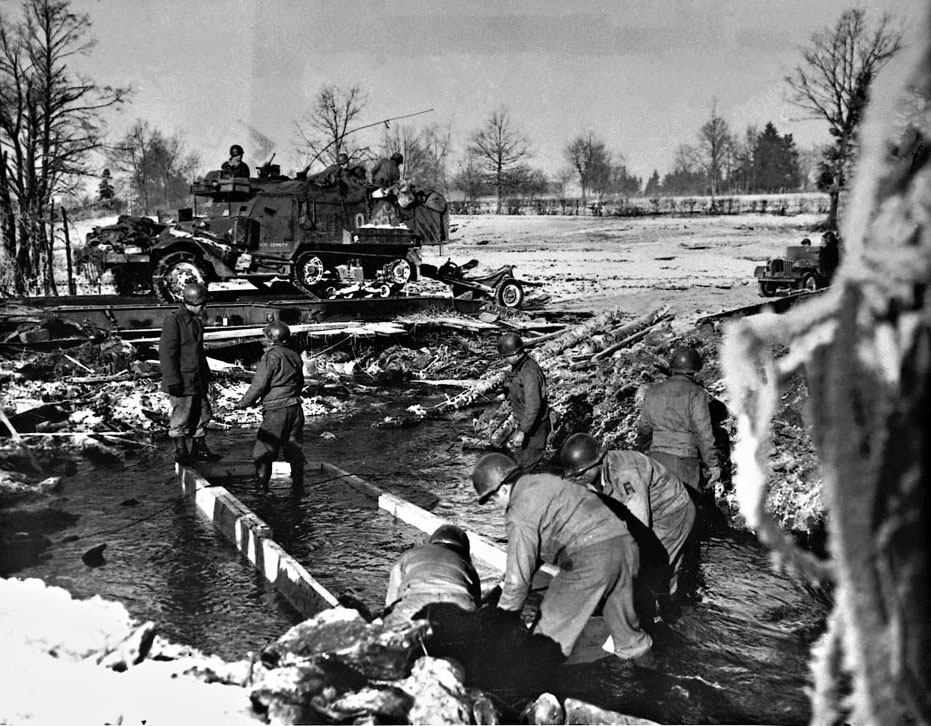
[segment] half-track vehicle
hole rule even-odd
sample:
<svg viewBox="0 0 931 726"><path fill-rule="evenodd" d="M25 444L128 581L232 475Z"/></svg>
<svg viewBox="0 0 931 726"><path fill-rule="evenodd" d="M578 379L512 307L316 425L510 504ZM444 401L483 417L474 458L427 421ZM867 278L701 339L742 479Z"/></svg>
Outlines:
<svg viewBox="0 0 931 726"><path fill-rule="evenodd" d="M384 193L358 176L324 173L296 179L281 176L277 165L266 164L256 178L242 179L211 172L191 186L195 208L178 210L177 220L163 225L146 218L121 216L116 224L91 230L77 262L99 273L110 271L119 294L153 293L165 302L178 301L185 284L245 280L262 289L274 282L289 283L310 297L371 296L388 297L419 277L421 246L448 242L449 222L446 200L436 192L405 184Z"/></svg>
<svg viewBox="0 0 931 726"><path fill-rule="evenodd" d="M786 255L769 259L766 264L755 267L754 276L758 280L760 294L765 297L802 291L814 291L827 287L830 283L837 264L836 245L833 254L823 245L794 245L786 247Z"/></svg>

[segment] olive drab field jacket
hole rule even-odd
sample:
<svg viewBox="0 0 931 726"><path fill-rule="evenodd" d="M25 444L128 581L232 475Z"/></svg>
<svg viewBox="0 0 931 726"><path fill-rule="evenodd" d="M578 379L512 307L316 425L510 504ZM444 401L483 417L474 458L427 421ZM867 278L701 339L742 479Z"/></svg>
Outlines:
<svg viewBox="0 0 931 726"><path fill-rule="evenodd" d="M549 414L548 407L545 377L538 363L526 354L506 373L507 395L518 430L528 434L535 430Z"/></svg>
<svg viewBox="0 0 931 726"><path fill-rule="evenodd" d="M183 396L206 394L211 376L204 349L203 323L183 305L168 314L162 328L159 345L159 357L162 374L161 390L167 394L172 385L183 384Z"/></svg>
<svg viewBox="0 0 931 726"><path fill-rule="evenodd" d="M390 615L392 621L402 618L410 618L426 605L436 603L452 603L467 611L477 610L481 601L481 582L470 560L458 552L442 544L425 544L408 551L396 562L391 571L386 596L386 606L392 608Z"/></svg>
<svg viewBox="0 0 931 726"><path fill-rule="evenodd" d="M599 496L582 485L566 481L550 474L524 475L514 484L505 516L507 539L507 559L505 580L498 606L507 611L519 611L524 604L540 560L550 564L571 566L572 554L597 543L619 537L625 537L631 547L637 547L625 524L601 500Z"/></svg>
<svg viewBox="0 0 931 726"><path fill-rule="evenodd" d="M694 518L694 506L684 484L662 464L639 452L618 450L607 452L602 462L601 481L604 494L625 506L639 521L659 534L669 530L690 529Z"/></svg>
<svg viewBox="0 0 931 726"><path fill-rule="evenodd" d="M637 427L637 449L642 452L659 451L681 457L694 458L700 456L706 467L718 466L709 407L709 396L705 390L685 375L673 374L666 380L651 386L646 393Z"/></svg>
<svg viewBox="0 0 931 726"><path fill-rule="evenodd" d="M273 410L300 403L302 390L304 386L303 361L300 354L282 344L274 344L267 349L256 368L252 382L239 403L240 408L249 406L261 399L263 410Z"/></svg>

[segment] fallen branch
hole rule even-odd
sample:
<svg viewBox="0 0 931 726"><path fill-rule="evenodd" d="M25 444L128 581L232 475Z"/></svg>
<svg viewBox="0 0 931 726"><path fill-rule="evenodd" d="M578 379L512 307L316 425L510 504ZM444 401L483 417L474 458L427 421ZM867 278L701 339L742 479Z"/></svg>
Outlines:
<svg viewBox="0 0 931 726"><path fill-rule="evenodd" d="M601 314L560 334L535 354L535 360L545 369L549 363L566 349L575 346L599 330L609 327L621 314L620 310L612 310ZM440 403L436 407L440 412L469 406L486 393L503 385L508 370L504 368L486 376L476 385L452 398Z"/></svg>

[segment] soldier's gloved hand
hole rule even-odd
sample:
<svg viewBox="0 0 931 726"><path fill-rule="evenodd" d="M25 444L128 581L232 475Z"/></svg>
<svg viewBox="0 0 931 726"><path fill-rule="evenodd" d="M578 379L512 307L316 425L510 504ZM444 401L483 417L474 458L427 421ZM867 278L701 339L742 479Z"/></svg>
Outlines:
<svg viewBox="0 0 931 726"><path fill-rule="evenodd" d="M172 384L168 386L168 394L174 397L179 397L183 396L184 392L184 387L182 383L178 383L176 384Z"/></svg>
<svg viewBox="0 0 931 726"><path fill-rule="evenodd" d="M522 431L518 431L511 437L511 442L513 446L518 447L522 445L524 441L525 437L525 433Z"/></svg>
<svg viewBox="0 0 931 726"><path fill-rule="evenodd" d="M720 467L714 466L712 467L708 467L707 483L708 487L713 486L719 482L721 478L722 472Z"/></svg>

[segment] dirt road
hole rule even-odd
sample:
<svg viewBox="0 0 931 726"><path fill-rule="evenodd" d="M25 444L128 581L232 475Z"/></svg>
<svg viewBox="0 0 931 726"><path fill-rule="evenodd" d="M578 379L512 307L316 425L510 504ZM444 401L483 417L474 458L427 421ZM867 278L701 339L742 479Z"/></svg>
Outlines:
<svg viewBox="0 0 931 726"><path fill-rule="evenodd" d="M518 278L544 282L544 287L528 289L529 295L550 294L550 305L559 309L597 311L616 308L639 315L661 304L669 304L679 324L690 324L695 318L727 308L763 302L752 274L755 266L809 235L817 244L818 234L811 231L820 220L818 215L776 216L766 214L684 218L608 218L539 216L457 216L452 219L454 241L442 248L425 248L424 261L435 265L450 257L459 264L475 257L481 261L476 273L505 264L515 264Z"/></svg>

